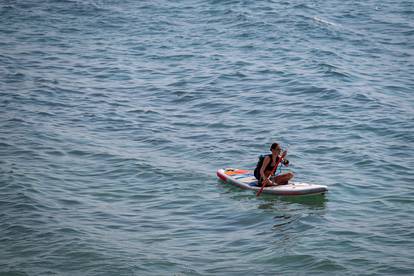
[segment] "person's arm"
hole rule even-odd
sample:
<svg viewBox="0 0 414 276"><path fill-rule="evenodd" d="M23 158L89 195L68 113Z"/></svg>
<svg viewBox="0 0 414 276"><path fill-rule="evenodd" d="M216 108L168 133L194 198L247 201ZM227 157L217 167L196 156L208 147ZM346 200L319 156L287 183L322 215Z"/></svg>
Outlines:
<svg viewBox="0 0 414 276"><path fill-rule="evenodd" d="M287 152L287 148L282 155L281 159L282 158L284 158L280 161L286 166L288 166L289 162L290 161L286 159Z"/></svg>
<svg viewBox="0 0 414 276"><path fill-rule="evenodd" d="M270 160L269 156L266 156L263 162L262 166L260 170L260 175L262 180L263 181L261 182L266 181L267 184L267 177L265 175L265 169L268 165L270 161Z"/></svg>

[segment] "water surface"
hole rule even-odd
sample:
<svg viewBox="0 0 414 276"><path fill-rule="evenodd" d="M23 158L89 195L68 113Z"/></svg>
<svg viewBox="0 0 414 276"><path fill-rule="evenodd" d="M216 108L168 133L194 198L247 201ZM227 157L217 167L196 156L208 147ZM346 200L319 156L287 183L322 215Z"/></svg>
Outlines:
<svg viewBox="0 0 414 276"><path fill-rule="evenodd" d="M49 1L1 1L0 9L0 274L5 275L310 275L410 275L414 273L413 189L414 177L414 118L413 77L414 5L409 1L367 1L363 3L338 1L163 1ZM289 160L297 181L328 185L330 191L324 196L293 198L265 196L258 198L251 192L228 186L217 179L214 172L221 167L254 168L259 154L266 153L274 140L289 148Z"/></svg>

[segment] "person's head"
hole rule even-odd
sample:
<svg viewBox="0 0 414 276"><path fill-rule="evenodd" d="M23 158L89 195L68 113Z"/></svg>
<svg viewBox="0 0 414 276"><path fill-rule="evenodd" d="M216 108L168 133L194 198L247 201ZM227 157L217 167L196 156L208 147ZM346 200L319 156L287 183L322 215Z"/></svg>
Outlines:
<svg viewBox="0 0 414 276"><path fill-rule="evenodd" d="M273 154L273 152L278 153L281 151L281 148L278 143L273 143L270 148L270 150Z"/></svg>

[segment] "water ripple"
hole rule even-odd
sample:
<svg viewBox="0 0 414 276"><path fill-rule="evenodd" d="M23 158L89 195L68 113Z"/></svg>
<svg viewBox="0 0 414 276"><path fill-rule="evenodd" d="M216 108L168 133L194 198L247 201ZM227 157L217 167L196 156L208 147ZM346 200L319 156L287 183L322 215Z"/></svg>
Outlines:
<svg viewBox="0 0 414 276"><path fill-rule="evenodd" d="M11 275L85 274L92 275L161 275L318 274L412 274L412 224L413 143L412 56L412 4L405 1L347 3L335 1L323 4L318 2L232 1L134 2L49 0L45 3L4 1L0 5L0 46L0 210L0 273ZM217 181L214 174L217 168L226 166L253 168L259 154L265 153L273 140L288 146L291 164L296 180L329 185L329 194L318 197L255 197L253 193Z"/></svg>

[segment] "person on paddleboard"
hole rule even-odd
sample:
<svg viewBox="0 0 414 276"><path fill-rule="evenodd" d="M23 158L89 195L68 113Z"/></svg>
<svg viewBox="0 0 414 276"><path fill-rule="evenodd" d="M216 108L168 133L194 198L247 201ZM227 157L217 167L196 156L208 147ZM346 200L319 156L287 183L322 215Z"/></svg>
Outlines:
<svg viewBox="0 0 414 276"><path fill-rule="evenodd" d="M293 178L293 173L289 172L284 174L276 175L270 175L275 173L277 168L277 164L281 163L287 166L289 162L285 157L287 153L287 150L280 155L282 150L278 143L273 143L270 148L271 154L263 156L260 158L255 170L254 171L254 175L258 181L258 186L262 186L263 184L266 186L282 185L287 184L289 180Z"/></svg>

